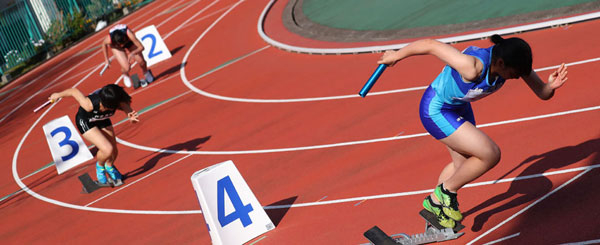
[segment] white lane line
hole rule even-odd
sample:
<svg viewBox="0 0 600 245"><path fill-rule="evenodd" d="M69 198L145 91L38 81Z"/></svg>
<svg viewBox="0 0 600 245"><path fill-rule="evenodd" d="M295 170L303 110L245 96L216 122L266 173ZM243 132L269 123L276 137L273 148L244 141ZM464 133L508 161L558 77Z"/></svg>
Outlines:
<svg viewBox="0 0 600 245"><path fill-rule="evenodd" d="M388 198L428 194L434 191L432 188L423 190L404 192L357 197L324 201L303 203L293 204L279 205L265 206L264 209L271 209L292 208L316 206L334 204L344 203L349 202L355 202L364 200L368 200ZM540 174L536 174L527 176L521 176L516 178L512 178L504 179L498 182L499 183L518 181L535 178L539 178L549 176L582 171L589 171L596 168L600 168L600 163L595 165L575 168L549 172ZM470 188L497 184L493 181L487 181L481 182L468 184L463 187L465 188Z"/></svg>
<svg viewBox="0 0 600 245"><path fill-rule="evenodd" d="M581 242L566 243L560 245L581 245L596 244L600 244L600 239L595 239L597 240L579 241Z"/></svg>
<svg viewBox="0 0 600 245"><path fill-rule="evenodd" d="M19 143L13 157L12 168L14 178L16 183L26 192L35 198L55 205L73 209L98 212L109 213L136 214L166 215L183 214L200 214L200 210L163 211L151 210L132 210L118 209L100 208L86 207L63 202L42 196L28 188L19 178L17 171L18 154L23 145L24 141L41 119L50 110L46 110L43 114L30 128ZM265 206L264 209L270 209L293 208L312 206L335 204L349 202L354 202L364 200L387 198L397 197L430 193L433 189L387 194L367 196L334 200L326 201L321 200L317 202L292 204L288 205L281 205ZM500 183L523 180L533 178L567 173L579 171L588 171L600 167L600 164L590 166L568 169L539 174L528 176L522 176L515 178L510 178L497 181ZM482 182L465 185L465 188L469 188L496 184L495 181Z"/></svg>
<svg viewBox="0 0 600 245"><path fill-rule="evenodd" d="M563 188L585 174L592 170L592 168L588 168L588 169L579 174L574 177L553 190L548 193L527 206L521 210L514 214L491 229L485 232L473 240L468 243L468 245L472 244L476 242L485 236L489 234L510 221L519 215L528 210L537 204Z"/></svg>
<svg viewBox="0 0 600 245"><path fill-rule="evenodd" d="M33 124L25 134L19 143L13 157L12 172L16 183L20 186L21 190L40 200L60 206L83 210L100 212L123 213L152 214L178 214L201 213L199 210L187 211L178 211L174 212L166 211L137 211L113 209L103 209L88 207L84 207L77 205L66 203L45 197L29 189L21 180L18 174L17 167L17 163L18 155L26 138L27 138L33 129L44 117L57 103L54 103L46 110L40 116ZM98 66L85 77L72 87L76 87L102 66ZM45 90L43 89L35 93L37 94ZM27 100L30 100L34 96L30 96ZM0 120L0 122L5 119L8 115ZM92 57L94 55L90 55L86 60ZM19 107L25 103L28 101L24 101ZM166 0L163 4L167 4ZM164 22L158 25L166 23ZM49 83L46 87L50 85Z"/></svg>
<svg viewBox="0 0 600 245"><path fill-rule="evenodd" d="M193 50L198 42L205 36L206 32L202 34L190 48L183 59L180 73L182 81L189 89L201 95L211 98L219 100L235 102L254 103L286 103L309 102L330 100L349 99L353 99L362 98L357 94L345 95L322 97L314 97L291 99L260 99L244 98L225 96L211 93L197 88L190 83L225 67L219 67L212 70L208 73L189 81L185 73L185 66L182 64L186 64L189 55ZM375 96L414 91L424 90L429 86L419 86L415 87L407 88L375 92L370 92L369 97ZM567 63L564 65L571 66L585 64L600 61L600 57ZM243 59L255 54L270 46L266 46L249 54L237 59L232 62L225 65L228 66ZM556 65L534 69L534 71L539 72L553 69L557 69L561 65Z"/></svg>
<svg viewBox="0 0 600 245"><path fill-rule="evenodd" d="M36 96L42 93L46 93L45 89L51 86L55 82L60 79L79 66L75 65L55 79L48 83L41 89L29 97L22 101L19 105L14 107L10 112L0 119L0 123L1 123L7 118ZM102 67L98 66L96 68L92 70L89 74L80 80L77 84L81 83L84 79L86 79ZM90 56L82 61L80 64L84 63L88 60L92 58L94 56Z"/></svg>
<svg viewBox="0 0 600 245"><path fill-rule="evenodd" d="M137 214L193 214L202 213L198 210L182 211L167 211L145 210L130 210L116 209L102 208L84 207L84 206L67 203L46 197L39 194L28 188L21 180L19 176L17 168L18 156L21 149L26 139L33 130L37 125L50 110L45 110L42 114L33 124L27 131L19 143L15 151L13 156L12 167L12 172L13 178L22 191L24 191L33 197L39 200L59 206L73 209L89 211L108 213ZM57 104L53 104L49 106L52 107Z"/></svg>
<svg viewBox="0 0 600 245"><path fill-rule="evenodd" d="M187 19L182 23L177 26L177 27L167 34L165 35L164 39L168 38L169 37L178 31L182 28L188 23L193 20L195 20L197 16L203 13L211 7L220 1L221 0L216 0L206 6L204 8L197 12L192 16ZM173 15L171 18L175 17L177 15ZM191 5L187 7L184 10L190 7L191 7Z"/></svg>
<svg viewBox="0 0 600 245"><path fill-rule="evenodd" d="M7 118L19 109L25 104L36 96L41 93L45 93L46 89L52 85L64 76L65 76L73 70L77 68L81 65L86 63L90 58L96 57L94 56L102 51L96 51L96 52L83 60L83 61L79 62L68 70L60 75L60 76L49 82L41 89L37 91L34 95L30 96L0 119L0 124ZM39 79L44 78L46 74L53 71L55 69L50 69L21 88L21 90L32 84ZM77 56L72 56L56 65L58 67ZM99 66L93 69L84 79L88 77L93 73L94 73L101 68L100 64ZM83 44L80 43L70 48L74 48L78 46ZM134 20L142 17L144 15L140 15L139 17L134 18ZM147 19L146 22L156 17L157 16ZM92 44L86 47L91 47L94 45ZM166 1L160 5L166 4ZM93 43L101 41L99 40ZM13 93L17 95L17 92Z"/></svg>
<svg viewBox="0 0 600 245"><path fill-rule="evenodd" d="M18 175L16 165L18 157L18 154L22 146L24 141L34 128L45 115L49 110L46 110L42 115L26 133L20 142L15 153L13 157L13 176L18 185L26 192L34 197L47 202L64 207L77 209L91 211L102 212L117 213L140 214L183 214L202 213L198 210L178 211L164 211L142 210L133 210L111 209L98 208L84 207L77 205L70 204L54 200L40 195L36 193L31 190L18 179ZM287 205L280 208L297 207L301 205ZM273 206L269 209L273 209L278 208ZM493 184L494 181L490 181L489 184ZM598 165L594 165L593 168L598 167ZM365 199L365 197L361 197L360 200ZM427 190L428 193L432 190ZM499 182L505 182L504 180ZM236 4L234 7L238 5Z"/></svg>
<svg viewBox="0 0 600 245"><path fill-rule="evenodd" d="M117 142L124 145L137 149L154 152L163 152L177 154L187 154L210 155L228 155L251 154L260 154L269 153L286 152L310 150L330 148L348 146L364 144L382 142L405 139L425 136L429 133L417 133L419 134L404 135L389 137L365 140L354 141L337 143L307 146L286 148L278 148L255 150L242 150L210 151L182 151L157 148L141 145L129 142L118 137L116 137ZM589 107L554 113L515 119L483 124L476 126L479 128L494 126L541 119L566 115L590 111L599 110L600 106Z"/></svg>
<svg viewBox="0 0 600 245"><path fill-rule="evenodd" d="M517 233L509 236L507 236L502 238L491 242L486 243L483 245L490 245L502 242L518 236L520 235L520 232Z"/></svg>
<svg viewBox="0 0 600 245"><path fill-rule="evenodd" d="M253 55L258 53L272 46L268 45L251 52L247 54L227 62L226 63L203 74L191 80L190 82L194 82L217 71L227 67Z"/></svg>
<svg viewBox="0 0 600 245"><path fill-rule="evenodd" d="M144 176L130 183L129 183L122 187L117 187L119 188L115 190L91 202L85 205L84 207L87 207L99 201L116 193L136 183L153 175L172 165L181 161L193 155L190 154L180 158L162 167L161 168L151 172L151 173Z"/></svg>
<svg viewBox="0 0 600 245"><path fill-rule="evenodd" d="M191 53L199 42L209 31L226 16L234 9L240 4L246 0L240 0L234 4L227 10L222 14L203 32L201 34L194 42L190 47L189 49L182 60L180 70L180 74L182 81L186 86L192 90L197 91L195 90L199 90L190 84L192 83L187 79L187 77L185 73L185 65Z"/></svg>
<svg viewBox="0 0 600 245"><path fill-rule="evenodd" d="M279 42L269 37L264 31L264 21L268 13L276 0L271 0L262 11L257 24L257 31L260 37L266 42L277 48L290 52L310 54L346 54L371 53L394 49L399 49L409 44L407 43L349 48L315 48L296 46ZM591 12L593 13L582 14L575 16L565 18L561 18L513 27L497 29L491 31L479 32L463 35L446 37L438 39L440 42L451 43L459 42L482 39L486 39L494 34L504 35L518 33L559 26L600 18L600 12Z"/></svg>

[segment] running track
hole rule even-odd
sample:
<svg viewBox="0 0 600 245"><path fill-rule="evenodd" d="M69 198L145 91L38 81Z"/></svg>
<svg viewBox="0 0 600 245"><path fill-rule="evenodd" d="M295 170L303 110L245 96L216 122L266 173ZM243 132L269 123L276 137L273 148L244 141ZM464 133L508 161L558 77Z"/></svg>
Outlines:
<svg viewBox="0 0 600 245"><path fill-rule="evenodd" d="M126 185L115 189L102 189L89 195L81 194L77 176L85 172L93 176L92 162L58 176L53 166L46 167L52 160L40 126L65 114L73 117L77 108L72 99L66 99L37 114L30 112L53 92L75 86L86 93L118 79L118 70L112 67L102 78L98 73L103 57L96 48L104 34L94 35L0 90L1 179L0 186L0 240L4 244L104 244L108 243L145 244L210 244L210 239L190 181L192 172L223 161L232 159L278 228L252 241L259 244L365 244L361 233L376 224L388 233L421 233L424 223L417 213L423 198L436 183L439 171L450 160L445 148L425 133L418 119L418 105L422 90L438 73L443 64L431 56L411 58L386 71L367 99L355 95L374 68L380 54L340 55L312 55L287 52L268 45L257 33L257 22L268 1L156 1L122 20L135 30L155 24L174 57L151 68L158 80L147 88L129 91L133 96L133 107L142 112L140 124L119 123L115 128L120 144L117 165L127 177ZM600 100L595 72L600 69L600 62L591 59L600 57L600 35L596 35L600 20L519 34L534 47L534 67L544 79L561 62L569 63L569 82L549 101L539 101L523 82L510 81L496 94L473 104L478 124L503 150L500 164L460 192L461 209L465 214L466 234L454 243L552 244L599 241L596 186L600 163ZM267 19L266 34L294 39ZM455 44L458 50L470 45L489 46L489 41L481 40ZM121 113L112 118L115 124L126 117Z"/></svg>

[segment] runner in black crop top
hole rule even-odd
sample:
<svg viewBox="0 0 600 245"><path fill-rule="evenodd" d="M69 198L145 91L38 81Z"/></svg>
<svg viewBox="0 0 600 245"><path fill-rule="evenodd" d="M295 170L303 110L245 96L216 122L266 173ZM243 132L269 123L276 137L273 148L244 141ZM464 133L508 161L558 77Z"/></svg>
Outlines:
<svg viewBox="0 0 600 245"><path fill-rule="evenodd" d="M96 146L98 150L96 156L97 162L96 167L98 182L104 184L112 183L117 186L122 184L122 176L114 166L114 162L117 156L117 147L115 133L109 117L113 116L117 109L124 111L131 122L135 123L139 121L137 113L131 107L131 98L122 87L114 84L109 84L87 96L82 93L77 88L70 88L60 92L52 94L49 99L55 101L63 97L71 96L78 102L80 106L76 116L76 121L77 127L84 139L90 142ZM111 179L107 179L107 174Z"/></svg>

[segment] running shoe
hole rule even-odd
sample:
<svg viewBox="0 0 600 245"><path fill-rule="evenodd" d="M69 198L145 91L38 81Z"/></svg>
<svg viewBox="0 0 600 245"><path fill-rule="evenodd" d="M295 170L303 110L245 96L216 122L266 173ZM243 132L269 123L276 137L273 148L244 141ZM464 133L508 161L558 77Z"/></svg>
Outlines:
<svg viewBox="0 0 600 245"><path fill-rule="evenodd" d="M96 165L96 172L98 183L102 184L106 184L107 182L106 173L106 169L98 163Z"/></svg>
<svg viewBox="0 0 600 245"><path fill-rule="evenodd" d="M442 210L443 206L440 204L435 204L431 198L429 194L424 200L423 203L423 207L428 211L435 215L437 217L438 223L444 227L449 228L453 228L455 227L456 223L453 219L449 218Z"/></svg>
<svg viewBox="0 0 600 245"><path fill-rule="evenodd" d="M457 199L457 193L452 193L444 188L442 183L435 188L434 193L436 197L440 202L443 207L443 211L447 216L456 221L459 221L463 219L463 217L458 207L459 205Z"/></svg>
<svg viewBox="0 0 600 245"><path fill-rule="evenodd" d="M140 86L143 87L147 87L149 83L145 80L140 80Z"/></svg>
<svg viewBox="0 0 600 245"><path fill-rule="evenodd" d="M118 170L113 166L111 166L105 165L106 171L111 179L114 181L114 185L116 186L120 186L122 183L122 176Z"/></svg>
<svg viewBox="0 0 600 245"><path fill-rule="evenodd" d="M128 76L123 75L123 81L125 86L127 87L131 87L132 85L132 83L130 77Z"/></svg>

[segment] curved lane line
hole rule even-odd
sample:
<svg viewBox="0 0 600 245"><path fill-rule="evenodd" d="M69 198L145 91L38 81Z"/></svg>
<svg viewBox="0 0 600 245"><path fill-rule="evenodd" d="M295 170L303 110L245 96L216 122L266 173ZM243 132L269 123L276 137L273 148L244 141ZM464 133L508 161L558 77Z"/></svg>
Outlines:
<svg viewBox="0 0 600 245"><path fill-rule="evenodd" d="M38 118L25 134L19 143L13 156L12 169L13 177L21 189L37 199L63 207L81 210L90 211L112 213L143 214L196 214L202 212L198 210L172 211L138 210L130 210L101 208L85 207L78 205L71 204L59 201L42 196L28 188L21 180L18 174L17 167L18 155L22 147L25 140L33 129L50 110L55 104L54 104ZM294 207L311 206L354 201L359 200L381 198L395 196L404 196L414 194L418 194L430 192L430 190L417 191L373 196L334 200L325 202L315 202L292 205L270 206L266 206L265 209L287 208ZM550 117L600 109L599 106L585 108L538 116L511 120L481 125L480 127L492 126ZM426 133L404 136L400 136L371 140L367 140L375 142L394 140L404 138L409 138L427 135ZM203 36L221 19L244 0L241 0L234 5L209 27L194 44L190 50L194 47ZM600 167L597 165L587 167L565 170L542 174L539 176L545 176L553 173L556 174L566 172L578 171ZM486 185L489 184L495 184L491 181L488 183L475 183L467 187ZM149 148L154 149L158 152L171 152L165 149ZM347 145L355 143L353 142L345 142L347 143L331 144L329 145ZM174 152L175 153L187 152L187 154L196 154L193 152L184 151ZM270 151L278 152L285 150L283 149L274 149ZM184 69L182 64L182 77L185 78ZM499 182L506 182L518 179L508 179ZM190 54L189 50L184 59L185 61ZM327 148L320 146L314 146L312 147ZM359 141L363 143L368 141ZM295 148L286 148L290 150ZM262 151L268 151L270 150L259 150ZM121 142L125 142L119 139Z"/></svg>
<svg viewBox="0 0 600 245"><path fill-rule="evenodd" d="M355 145L373 143L405 139L419 137L429 135L429 133L417 133L419 134L405 135L365 140L353 141L337 143L299 147L283 148L272 149L252 150L222 151L180 151L157 148L140 145L126 141L117 137L116 138L118 143L141 150L161 153L180 154L214 155L227 155L250 154L258 154L284 152L298 151L320 149ZM596 110L600 110L600 106L593 106L584 108L554 113L535 116L514 119L490 123L478 125L477 127L480 128L507 124L553 117Z"/></svg>
<svg viewBox="0 0 600 245"><path fill-rule="evenodd" d="M257 30L259 34L264 41L280 49L291 52L310 54L346 54L369 53L379 52L392 49L399 49L409 44L408 43L374 46L369 46L353 48L314 48L295 46L282 43L271 38L264 32L263 24L266 16L275 2L277 0L271 0L264 9L259 19L257 26ZM447 43L453 43L487 38L494 34L504 35L524 32L560 26L600 18L600 11L576 16L567 18L563 18L508 28L498 29L490 31L476 33L465 35L454 36L438 39L439 41Z"/></svg>

